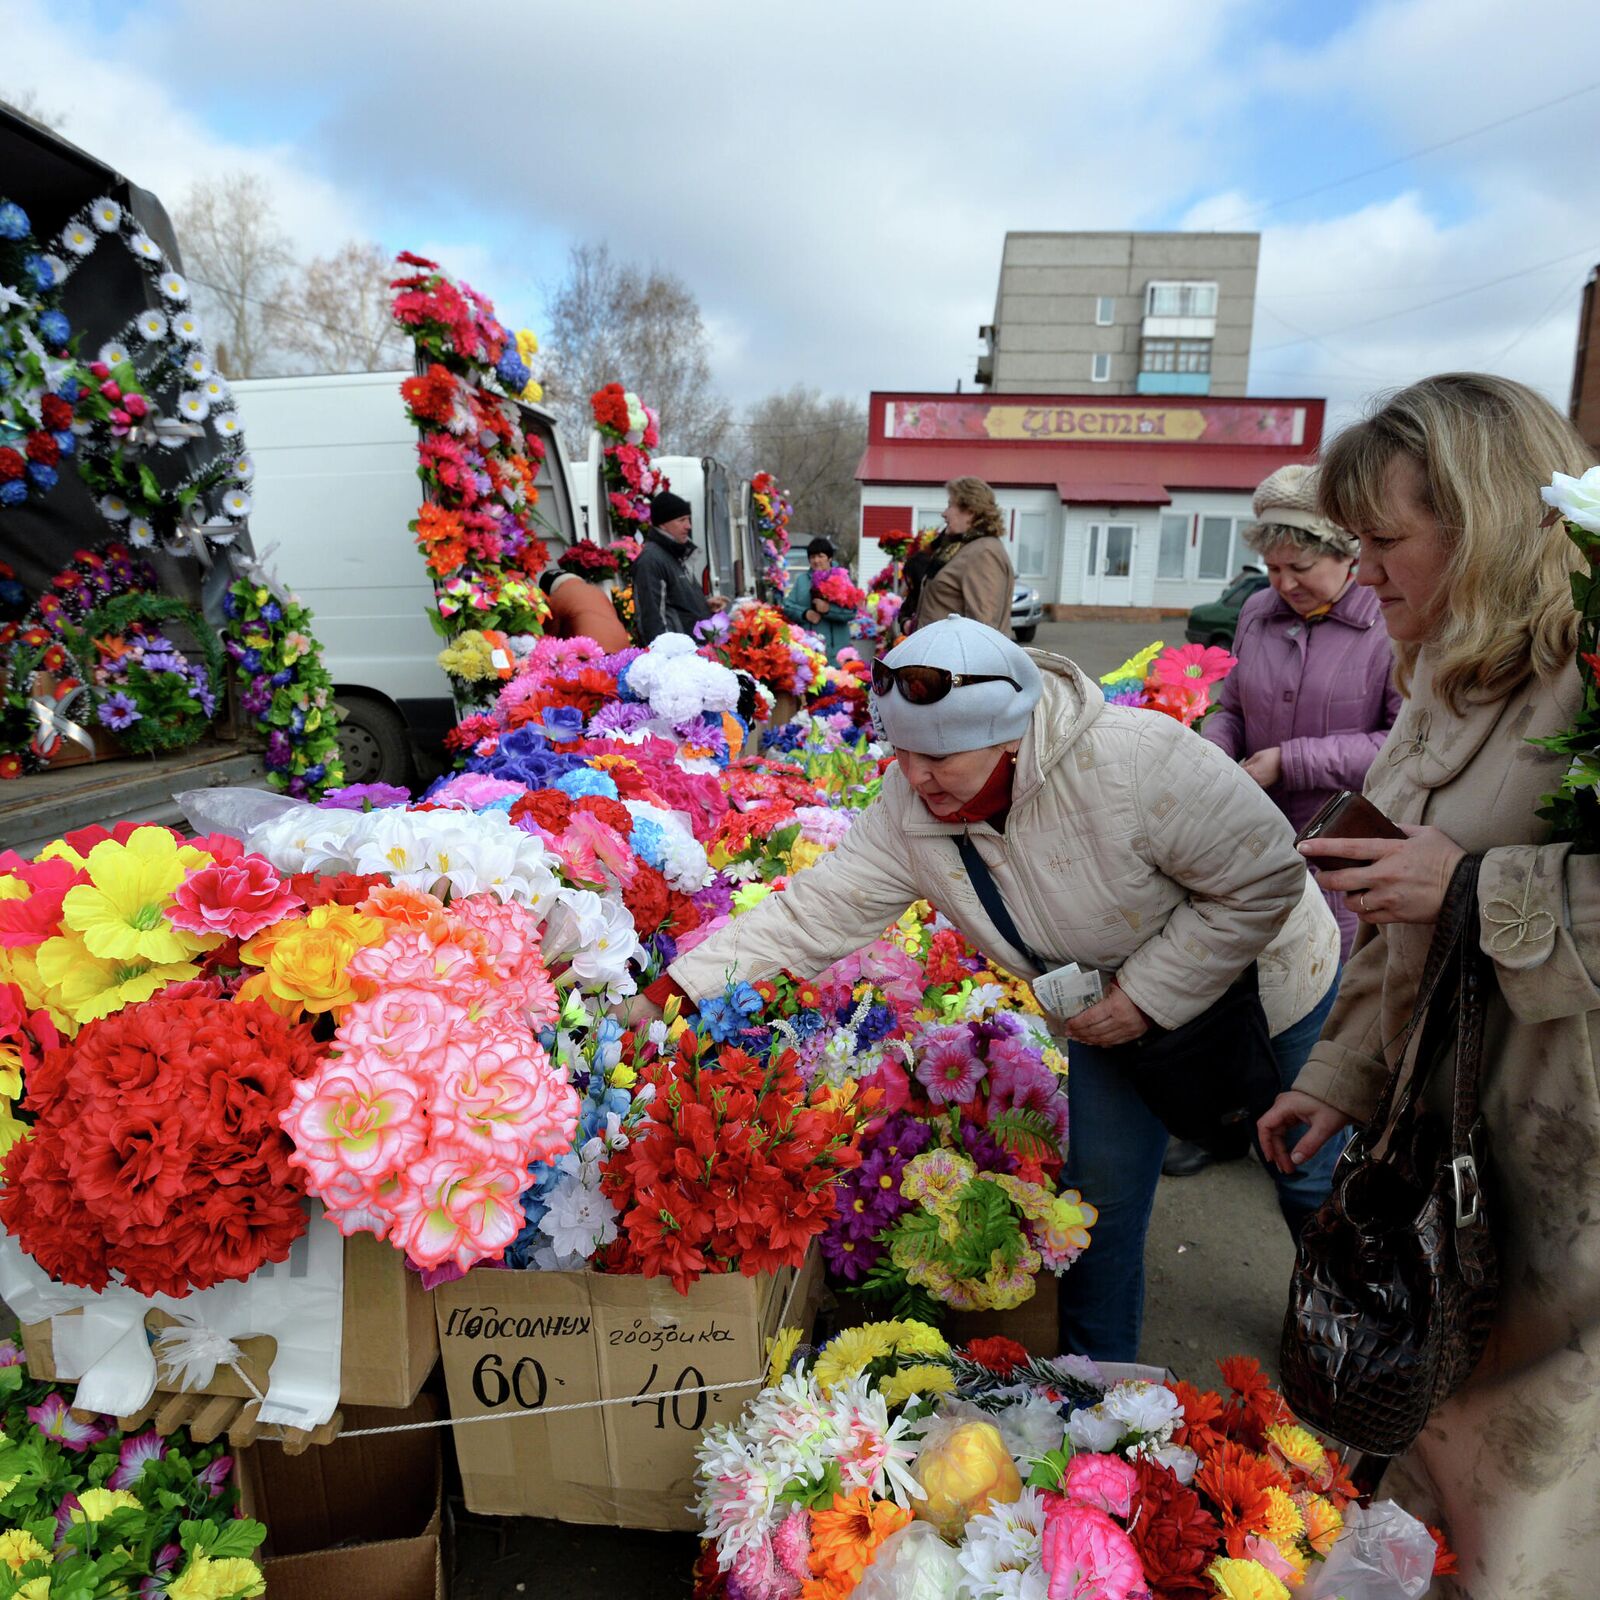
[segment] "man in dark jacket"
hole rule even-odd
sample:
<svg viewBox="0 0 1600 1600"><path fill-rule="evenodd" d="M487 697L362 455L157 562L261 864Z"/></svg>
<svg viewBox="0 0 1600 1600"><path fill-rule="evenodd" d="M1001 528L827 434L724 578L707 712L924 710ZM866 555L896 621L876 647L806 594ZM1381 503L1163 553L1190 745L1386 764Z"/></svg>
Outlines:
<svg viewBox="0 0 1600 1600"><path fill-rule="evenodd" d="M692 509L687 501L670 492L662 492L652 499L652 525L643 537L643 547L632 568L636 631L641 643L648 646L658 636L669 631L693 635L693 626L727 604L723 596L705 596L686 568L689 557L695 548L691 541Z"/></svg>

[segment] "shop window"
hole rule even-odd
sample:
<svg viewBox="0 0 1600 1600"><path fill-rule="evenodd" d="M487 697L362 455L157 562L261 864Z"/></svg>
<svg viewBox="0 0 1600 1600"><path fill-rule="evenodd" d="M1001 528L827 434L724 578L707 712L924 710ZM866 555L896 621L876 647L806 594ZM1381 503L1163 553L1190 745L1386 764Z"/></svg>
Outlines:
<svg viewBox="0 0 1600 1600"><path fill-rule="evenodd" d="M1015 513L1016 569L1019 574L1037 578L1047 577L1050 570L1048 535L1048 515L1045 511L1029 510Z"/></svg>
<svg viewBox="0 0 1600 1600"><path fill-rule="evenodd" d="M1185 575L1187 546L1191 520L1189 515L1169 512L1161 515L1157 570L1157 578L1182 580Z"/></svg>
<svg viewBox="0 0 1600 1600"><path fill-rule="evenodd" d="M1233 550L1235 519L1225 516L1201 516L1200 521L1198 579L1208 581L1224 581L1233 575Z"/></svg>

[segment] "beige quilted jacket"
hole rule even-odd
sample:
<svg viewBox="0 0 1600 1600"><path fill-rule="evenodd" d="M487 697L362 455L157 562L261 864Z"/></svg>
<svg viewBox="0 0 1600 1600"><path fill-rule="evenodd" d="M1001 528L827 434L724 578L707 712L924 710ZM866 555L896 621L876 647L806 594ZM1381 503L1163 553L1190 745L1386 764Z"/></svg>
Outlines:
<svg viewBox="0 0 1600 1600"><path fill-rule="evenodd" d="M1054 966L1069 961L1118 975L1126 994L1159 1026L1175 1027L1203 1012L1253 959L1259 959L1262 998L1273 1034L1306 1016L1332 983L1340 954L1337 925L1294 848L1290 826L1264 792L1217 748L1163 714L1106 705L1101 690L1064 657L1035 650L1046 690L1019 751L1013 803L1003 835L984 822L970 829L1023 939ZM696 1000L721 991L731 975L753 981L784 967L809 977L876 938L912 901L925 896L1003 967L1030 978L1039 970L1004 940L983 910L951 840L962 826L935 820L894 767L877 802L862 813L839 849L672 965L670 975Z"/></svg>

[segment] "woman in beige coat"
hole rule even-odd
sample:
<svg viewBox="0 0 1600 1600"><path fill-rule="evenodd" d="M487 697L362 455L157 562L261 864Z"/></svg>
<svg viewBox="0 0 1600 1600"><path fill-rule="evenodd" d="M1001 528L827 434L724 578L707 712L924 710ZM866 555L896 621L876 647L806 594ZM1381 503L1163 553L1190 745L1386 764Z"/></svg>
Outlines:
<svg viewBox="0 0 1600 1600"><path fill-rule="evenodd" d="M1004 521L991 488L980 479L965 476L948 483L944 531L928 549L910 558L906 568L907 595L900 627L907 633L952 615L968 616L1010 637L1015 576L1006 544Z"/></svg>
<svg viewBox="0 0 1600 1600"><path fill-rule="evenodd" d="M1167 1131L1137 1094L1118 1048L1156 1027L1175 1028L1205 1013L1254 965L1268 1034L1299 1043L1291 1064L1276 1060L1281 1082L1293 1082L1330 1001L1340 951L1337 925L1295 850L1291 828L1258 785L1221 752L1168 716L1105 704L1101 691L1066 658L1023 648L967 618L949 618L917 632L878 663L874 687L878 714L899 755L876 802L861 814L839 849L673 964L664 982L695 1003L722 992L731 974L753 982L784 967L808 978L875 939L913 902L925 896L999 965L1027 978L1071 960L1115 979L1105 999L1064 1026L1071 1048L1068 1178L1100 1212L1093 1245L1062 1281L1063 1338L1068 1349L1106 1360L1132 1360L1137 1353L1143 1300L1143 1251ZM1029 956L987 915L958 849L963 834L976 849ZM647 1000L658 1007L668 994L654 985Z"/></svg>
<svg viewBox="0 0 1600 1600"><path fill-rule="evenodd" d="M1467 1600L1600 1594L1600 1097L1595 1068L1600 1009L1600 857L1573 854L1535 813L1562 776L1564 761L1529 742L1567 728L1581 704L1569 575L1579 557L1539 500L1554 471L1581 474L1590 457L1568 423L1535 393L1506 380L1463 373L1422 381L1337 439L1322 465L1321 507L1337 523L1361 534L1360 580L1379 596L1407 702L1366 780L1365 795L1411 836L1405 841L1317 841L1302 848L1365 923L1326 1031L1295 1085L1261 1121L1262 1144L1286 1172L1345 1124L1370 1116L1410 1014L1443 892L1464 852L1481 854L1478 939L1493 968L1480 1095L1489 1144L1488 1208L1500 1256L1500 1308L1488 1350L1465 1387L1435 1413L1412 1450L1389 1470L1383 1490L1445 1529L1460 1557L1460 1575L1439 1588ZM1371 867L1339 867L1340 860L1373 859Z"/></svg>

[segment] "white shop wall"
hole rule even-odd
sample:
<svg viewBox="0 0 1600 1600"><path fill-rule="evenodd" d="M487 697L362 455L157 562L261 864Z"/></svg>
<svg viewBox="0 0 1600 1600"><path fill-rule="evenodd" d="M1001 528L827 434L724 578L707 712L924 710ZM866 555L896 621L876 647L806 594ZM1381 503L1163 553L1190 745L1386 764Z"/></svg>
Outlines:
<svg viewBox="0 0 1600 1600"><path fill-rule="evenodd" d="M1008 551L1019 577L1037 587L1046 604L1057 599L1060 587L1062 506L1054 489L996 489L996 499L1008 528ZM911 507L911 531L942 527L947 498L943 485L908 485L862 487L862 506ZM889 560L875 539L863 536L860 543L858 582L866 587Z"/></svg>

